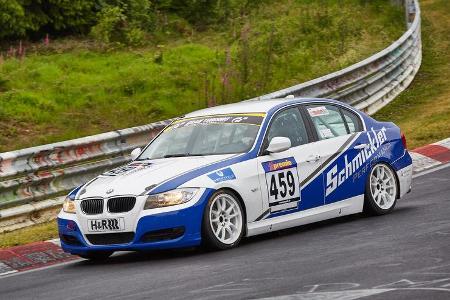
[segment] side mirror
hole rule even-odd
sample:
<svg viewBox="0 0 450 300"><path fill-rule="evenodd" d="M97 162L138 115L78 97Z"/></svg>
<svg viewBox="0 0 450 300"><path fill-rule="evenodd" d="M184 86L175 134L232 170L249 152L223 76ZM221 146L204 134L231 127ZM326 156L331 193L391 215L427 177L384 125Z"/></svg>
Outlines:
<svg viewBox="0 0 450 300"><path fill-rule="evenodd" d="M141 154L141 148L135 148L131 153L131 159L134 160Z"/></svg>
<svg viewBox="0 0 450 300"><path fill-rule="evenodd" d="M269 145L265 151L265 152L272 153L277 153L282 152L288 150L291 146L291 142L289 138L285 137L273 137L269 144Z"/></svg>

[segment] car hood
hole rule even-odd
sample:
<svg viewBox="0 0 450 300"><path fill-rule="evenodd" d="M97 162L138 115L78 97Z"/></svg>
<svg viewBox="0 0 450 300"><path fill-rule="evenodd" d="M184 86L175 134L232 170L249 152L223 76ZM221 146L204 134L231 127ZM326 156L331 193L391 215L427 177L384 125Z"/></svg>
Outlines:
<svg viewBox="0 0 450 300"><path fill-rule="evenodd" d="M79 198L98 197L108 197L120 195L139 195L149 190L154 186L173 177L189 171L230 157L235 155L218 155L170 158L153 160L139 161L134 161L128 164L104 173L85 185L81 190Z"/></svg>

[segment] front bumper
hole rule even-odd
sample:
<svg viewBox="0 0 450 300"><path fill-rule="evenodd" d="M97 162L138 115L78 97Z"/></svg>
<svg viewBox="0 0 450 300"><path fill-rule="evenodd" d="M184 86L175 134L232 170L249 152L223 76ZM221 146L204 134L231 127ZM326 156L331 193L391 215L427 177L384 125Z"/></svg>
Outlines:
<svg viewBox="0 0 450 300"><path fill-rule="evenodd" d="M93 245L86 241L86 235L83 234L80 225L76 219L71 220L59 216L57 220L62 249L66 252L77 255L81 255L86 254L92 251L140 251L156 249L181 248L185 247L198 246L201 242L201 227L204 209L208 199L215 190L210 189L206 189L198 201L192 206L185 208L151 215L143 216L138 220L134 236L130 242L104 245ZM175 228L179 231L176 237L171 239L161 238L160 240L153 238L149 242L146 238L148 233L161 232Z"/></svg>

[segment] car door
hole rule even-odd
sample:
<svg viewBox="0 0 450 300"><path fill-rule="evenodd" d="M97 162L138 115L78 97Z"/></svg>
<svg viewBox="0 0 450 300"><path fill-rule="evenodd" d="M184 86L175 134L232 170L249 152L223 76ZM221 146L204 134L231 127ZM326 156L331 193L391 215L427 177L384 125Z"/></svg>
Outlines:
<svg viewBox="0 0 450 300"><path fill-rule="evenodd" d="M336 105L319 103L315 104L305 105L309 117L318 139L317 144L320 156L323 160L322 170L324 182L325 205L347 199L364 193L364 182L359 178L354 177L351 171L353 159L362 151L365 144L359 143L360 133L363 129L362 121L359 116L347 109Z"/></svg>
<svg viewBox="0 0 450 300"><path fill-rule="evenodd" d="M261 217L274 217L319 206L324 204L323 183L323 179L321 174L317 172L322 162L317 148L314 144L310 143L313 139L312 132L305 121L305 113L300 110L296 105L282 110L275 114L266 132L258 159L258 171L263 200L263 211L266 213ZM291 141L291 148L285 151L277 153L265 153L264 151L273 137L288 137Z"/></svg>

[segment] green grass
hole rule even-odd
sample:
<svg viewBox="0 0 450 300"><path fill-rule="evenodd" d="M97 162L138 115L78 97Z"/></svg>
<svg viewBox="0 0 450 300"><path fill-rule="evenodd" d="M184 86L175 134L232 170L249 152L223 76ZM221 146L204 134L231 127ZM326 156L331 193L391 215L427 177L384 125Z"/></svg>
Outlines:
<svg viewBox="0 0 450 300"><path fill-rule="evenodd" d="M380 120L392 121L399 125L406 136L409 148L411 149L450 137L450 21L450 6L448 0L420 0L423 17L422 27L423 59L422 66L411 86L390 104L378 112L374 117Z"/></svg>
<svg viewBox="0 0 450 300"><path fill-rule="evenodd" d="M56 238L58 237L56 221L53 221L45 223L36 225L5 233L0 233L0 248L6 248L25 244L34 242L43 241Z"/></svg>
<svg viewBox="0 0 450 300"><path fill-rule="evenodd" d="M238 101L290 86L334 71L361 60L387 46L404 32L404 16L401 9L391 5L389 0L364 1L360 0L296 0L268 1L248 15L232 21L228 24L201 32L168 33L156 44L137 49L113 49L92 46L88 40L65 40L55 41L48 47L33 47L23 60L7 58L0 64L0 151L5 151L70 139L170 118L207 106Z"/></svg>

